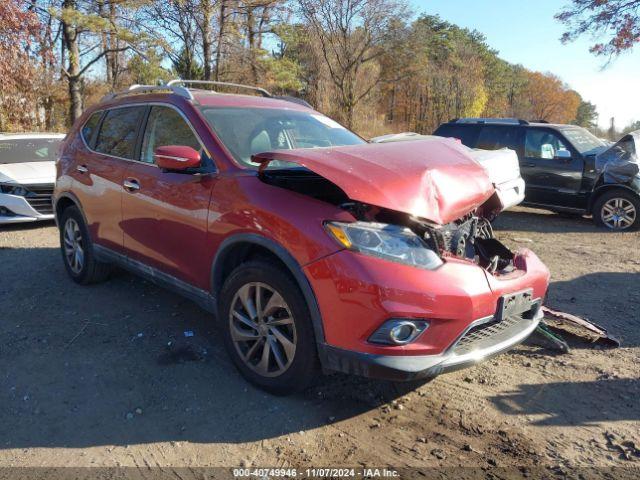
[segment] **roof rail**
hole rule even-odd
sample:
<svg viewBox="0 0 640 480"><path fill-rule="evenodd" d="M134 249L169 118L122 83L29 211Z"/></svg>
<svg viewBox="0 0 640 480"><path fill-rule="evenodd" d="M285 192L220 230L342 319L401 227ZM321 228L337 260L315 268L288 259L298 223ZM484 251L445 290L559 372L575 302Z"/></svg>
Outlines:
<svg viewBox="0 0 640 480"><path fill-rule="evenodd" d="M527 125L530 123L525 120L514 118L459 118L452 121L452 123L466 123L489 124L499 124L522 125Z"/></svg>
<svg viewBox="0 0 640 480"><path fill-rule="evenodd" d="M186 87L174 86L168 84L164 85L143 85L133 84L126 90L110 93L104 96L101 100L101 102L112 100L116 98L129 95L133 95L151 93L169 92L190 100L195 99Z"/></svg>
<svg viewBox="0 0 640 480"><path fill-rule="evenodd" d="M190 80L177 79L169 81L165 85L171 87L179 84L186 85L203 85L224 86L231 87L248 89L259 93L265 97L272 97L271 93L264 89L259 87L252 86L241 84L226 82L215 81L201 80Z"/></svg>

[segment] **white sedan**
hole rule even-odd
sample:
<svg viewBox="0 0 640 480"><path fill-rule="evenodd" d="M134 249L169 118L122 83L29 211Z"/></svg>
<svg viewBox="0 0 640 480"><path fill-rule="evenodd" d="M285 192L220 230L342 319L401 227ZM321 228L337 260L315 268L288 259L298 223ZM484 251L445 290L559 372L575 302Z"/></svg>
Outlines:
<svg viewBox="0 0 640 480"><path fill-rule="evenodd" d="M0 134L0 225L43 220L49 220L54 218L52 207L51 198L55 181L55 160L59 145L63 138L64 134L27 133L20 134Z"/></svg>
<svg viewBox="0 0 640 480"><path fill-rule="evenodd" d="M477 161L484 168L493 184L502 204L502 211L521 203L524 199L525 183L521 176L518 158L516 152L510 149L490 150L471 149L463 145L456 139L421 134L409 132L379 136L371 139L371 143L382 143L428 139L436 139L453 142L459 148L463 150Z"/></svg>

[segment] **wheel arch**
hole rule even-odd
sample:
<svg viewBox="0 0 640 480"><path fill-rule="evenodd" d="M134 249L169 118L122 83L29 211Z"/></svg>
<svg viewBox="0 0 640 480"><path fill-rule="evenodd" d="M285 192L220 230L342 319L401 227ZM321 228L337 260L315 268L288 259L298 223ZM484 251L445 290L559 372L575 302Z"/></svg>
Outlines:
<svg viewBox="0 0 640 480"><path fill-rule="evenodd" d="M234 235L224 240L220 246L214 258L211 270L211 293L214 298L218 299L224 282L231 271L243 262L253 257L267 257L279 263L292 277L300 289L308 306L313 325L316 343L324 343L325 339L321 315L317 301L311 285L297 260L281 245L273 240L257 234L247 233Z"/></svg>
<svg viewBox="0 0 640 480"><path fill-rule="evenodd" d="M55 220L58 225L59 223L59 219L65 209L71 206L77 207L81 214L86 225L88 225L86 217L78 199L73 193L69 192L64 192L58 196L55 202L54 208Z"/></svg>
<svg viewBox="0 0 640 480"><path fill-rule="evenodd" d="M640 193L634 189L629 186L620 184L602 184L595 189L591 195L589 199L588 212L593 214L593 209L599 198L603 195L611 191L620 190L634 195L640 199Z"/></svg>

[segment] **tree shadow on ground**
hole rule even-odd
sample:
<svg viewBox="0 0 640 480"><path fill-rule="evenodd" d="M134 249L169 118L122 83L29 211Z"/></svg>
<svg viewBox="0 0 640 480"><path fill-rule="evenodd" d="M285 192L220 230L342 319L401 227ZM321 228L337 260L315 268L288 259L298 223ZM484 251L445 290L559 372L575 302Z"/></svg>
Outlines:
<svg viewBox="0 0 640 480"><path fill-rule="evenodd" d="M524 384L519 386L518 390L497 395L489 398L499 411L507 415L541 415L545 417L533 421L532 425L545 426L568 426L591 425L601 422L622 421L640 421L640 411L635 400L640 392L640 382L633 379L608 379L588 382L566 382L539 384ZM591 405L608 405L607 409L595 409Z"/></svg>

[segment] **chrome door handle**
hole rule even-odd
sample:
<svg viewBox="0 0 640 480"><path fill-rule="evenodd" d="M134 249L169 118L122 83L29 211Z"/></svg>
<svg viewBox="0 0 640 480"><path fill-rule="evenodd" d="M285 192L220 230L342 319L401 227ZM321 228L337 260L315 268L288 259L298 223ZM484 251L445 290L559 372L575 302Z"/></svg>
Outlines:
<svg viewBox="0 0 640 480"><path fill-rule="evenodd" d="M140 189L140 187L139 183L135 180L131 179L126 179L123 183L124 188L129 191L131 192L136 191Z"/></svg>
<svg viewBox="0 0 640 480"><path fill-rule="evenodd" d="M88 168L86 166L82 165L78 165L76 168L76 171L82 174L86 173L88 172Z"/></svg>

